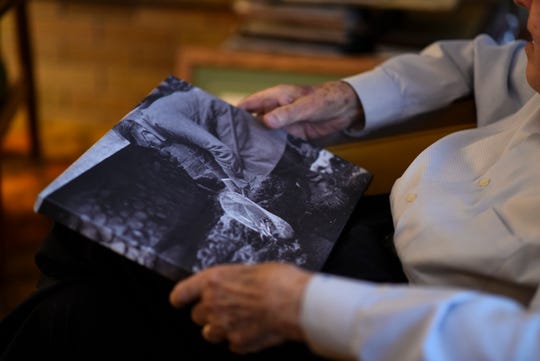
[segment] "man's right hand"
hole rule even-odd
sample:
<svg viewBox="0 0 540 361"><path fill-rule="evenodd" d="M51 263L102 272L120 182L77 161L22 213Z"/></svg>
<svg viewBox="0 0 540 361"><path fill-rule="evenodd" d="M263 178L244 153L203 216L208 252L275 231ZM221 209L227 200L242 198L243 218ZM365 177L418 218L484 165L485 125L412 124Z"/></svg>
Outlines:
<svg viewBox="0 0 540 361"><path fill-rule="evenodd" d="M289 133L304 139L313 139L325 136L353 125L357 128L363 127L363 112L361 103L354 89L347 83L343 81L333 81L310 86L286 85L278 85L247 96L237 106L261 117L264 123L271 128L285 128Z"/></svg>

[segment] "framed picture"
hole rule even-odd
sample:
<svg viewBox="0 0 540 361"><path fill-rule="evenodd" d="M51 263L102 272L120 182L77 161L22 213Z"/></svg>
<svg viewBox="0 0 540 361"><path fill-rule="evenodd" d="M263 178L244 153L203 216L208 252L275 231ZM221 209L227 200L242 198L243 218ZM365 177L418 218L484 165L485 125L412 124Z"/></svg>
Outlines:
<svg viewBox="0 0 540 361"><path fill-rule="evenodd" d="M324 81L340 79L360 72L369 70L381 63L386 58L379 56L304 56L275 54L264 52L227 50L218 48L182 47L177 52L175 75L233 104L246 95L280 83L299 84L315 84ZM323 140L323 144L332 152L370 171L375 176L366 193L371 194L387 193L395 181L420 152L439 138L452 132L474 126L475 122L475 107L472 99L464 99L456 102L447 108L417 117L409 121L407 127L401 127L397 132L391 129L369 134L362 138L350 138L340 134Z"/></svg>
<svg viewBox="0 0 540 361"><path fill-rule="evenodd" d="M324 81L335 80L371 69L385 59L381 56L340 56L336 55L314 56L289 55L264 52L230 50L218 48L192 47L181 47L177 52L176 56L175 75L202 88L223 99L233 102L246 95L265 88L282 83L299 84L316 84Z"/></svg>

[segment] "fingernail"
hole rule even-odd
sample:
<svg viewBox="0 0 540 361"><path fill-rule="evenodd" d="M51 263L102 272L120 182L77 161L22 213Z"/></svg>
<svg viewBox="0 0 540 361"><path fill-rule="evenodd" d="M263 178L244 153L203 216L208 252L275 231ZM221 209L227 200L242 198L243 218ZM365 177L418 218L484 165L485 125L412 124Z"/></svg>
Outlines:
<svg viewBox="0 0 540 361"><path fill-rule="evenodd" d="M265 118L265 122L268 126L272 128L276 128L280 126L278 117L277 117L274 115L267 115Z"/></svg>
<svg viewBox="0 0 540 361"><path fill-rule="evenodd" d="M177 307L182 304L181 295L175 288L169 295L169 302L175 307Z"/></svg>

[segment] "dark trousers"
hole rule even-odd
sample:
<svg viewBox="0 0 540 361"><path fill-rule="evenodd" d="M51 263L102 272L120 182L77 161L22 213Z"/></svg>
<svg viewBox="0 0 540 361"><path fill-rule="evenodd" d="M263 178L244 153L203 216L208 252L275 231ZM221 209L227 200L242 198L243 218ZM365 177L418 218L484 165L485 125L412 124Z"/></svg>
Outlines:
<svg viewBox="0 0 540 361"><path fill-rule="evenodd" d="M279 357L292 357L299 360L321 360L303 344L290 342L255 354L242 356L230 353L225 345L211 345L200 337L200 327L191 322L189 309L173 309L168 302L168 295L174 283L84 238L56 223L36 256L36 262L43 275L37 290L0 322L0 361L39 358L82 360L87 359L165 360L275 360ZM393 229L387 196L362 197L324 267L325 272L377 282L406 282L400 263L393 250L391 239Z"/></svg>

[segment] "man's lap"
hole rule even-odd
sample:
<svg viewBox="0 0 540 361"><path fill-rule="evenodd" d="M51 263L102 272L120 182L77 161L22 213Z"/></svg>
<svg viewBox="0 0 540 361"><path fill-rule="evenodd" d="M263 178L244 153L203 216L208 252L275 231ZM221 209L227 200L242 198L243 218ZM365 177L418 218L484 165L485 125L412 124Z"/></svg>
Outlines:
<svg viewBox="0 0 540 361"><path fill-rule="evenodd" d="M223 360L258 360L273 359L282 356L296 357L303 360L318 359L302 344L291 343L248 357L238 356L227 351L226 345L213 346L205 342L200 335L200 327L191 322L189 309L176 310L168 302L168 294L174 283L84 238L60 225L55 225L36 257L36 261L45 277L37 291L0 323L0 355L7 350L13 354L4 354L6 360L15 357L50 354L52 357L61 353L72 358L109 358L113 356L135 359L159 359L167 357L190 360L207 360L213 358ZM377 282L404 282L404 277L401 272L399 262L385 242L392 228L387 196L362 198L323 269L326 272L365 279Z"/></svg>

